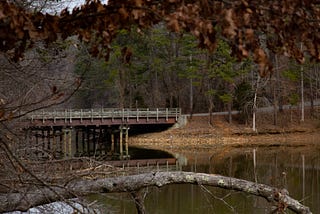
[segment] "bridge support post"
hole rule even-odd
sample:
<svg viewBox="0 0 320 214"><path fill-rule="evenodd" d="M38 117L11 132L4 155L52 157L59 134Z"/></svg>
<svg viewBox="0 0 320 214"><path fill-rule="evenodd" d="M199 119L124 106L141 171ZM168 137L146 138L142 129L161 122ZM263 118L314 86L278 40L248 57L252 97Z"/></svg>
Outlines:
<svg viewBox="0 0 320 214"><path fill-rule="evenodd" d="M123 127L125 126L120 126L120 158L121 160L125 159L129 159L128 145L129 139L128 141L129 137L128 133L129 131L129 127L127 126ZM123 148L125 148L125 155L122 153L124 153ZM124 139L123 137L124 135ZM124 146L123 144L124 142Z"/></svg>
<svg viewBox="0 0 320 214"><path fill-rule="evenodd" d="M70 157L69 158L72 156L72 129L68 129L67 128L63 129L63 154L64 158Z"/></svg>
<svg viewBox="0 0 320 214"><path fill-rule="evenodd" d="M125 139L125 143L126 155L126 159L129 159L128 144L129 135L128 137L129 127L126 127Z"/></svg>
<svg viewBox="0 0 320 214"><path fill-rule="evenodd" d="M56 158L56 139L57 141L56 136L56 130L57 129L53 128L52 135L53 138L52 143L52 150L53 158Z"/></svg>
<svg viewBox="0 0 320 214"><path fill-rule="evenodd" d="M80 130L76 129L75 136L75 142L76 152L75 150L77 156L79 153L79 131Z"/></svg>
<svg viewBox="0 0 320 214"><path fill-rule="evenodd" d="M99 152L99 154L100 156L105 155L106 145L106 143L102 140L103 138L103 130L101 126L99 126L99 130L97 140L97 148Z"/></svg>
<svg viewBox="0 0 320 214"><path fill-rule="evenodd" d="M84 154L86 149L85 148L85 130L83 127L81 131L82 133L82 142L81 140L82 144L82 156Z"/></svg>
<svg viewBox="0 0 320 214"><path fill-rule="evenodd" d="M50 157L52 151L51 138L52 134L51 136L52 130L53 128L52 127L48 127L47 132L47 139L48 137L47 141L48 140L47 144L48 142L47 147L48 153L50 154L49 157Z"/></svg>
<svg viewBox="0 0 320 214"><path fill-rule="evenodd" d="M64 132L62 128L62 126L59 131L59 153L60 153L59 157L62 158L62 156L64 156L63 146Z"/></svg>
<svg viewBox="0 0 320 214"><path fill-rule="evenodd" d="M87 155L90 156L90 131L89 127L86 127L86 145Z"/></svg>
<svg viewBox="0 0 320 214"><path fill-rule="evenodd" d="M70 159L72 155L72 129L69 129L68 135L69 133L68 147L68 155Z"/></svg>
<svg viewBox="0 0 320 214"><path fill-rule="evenodd" d="M111 133L111 153L113 156L115 149L115 144L114 133Z"/></svg>
<svg viewBox="0 0 320 214"><path fill-rule="evenodd" d="M30 145L32 141L30 141L30 128L26 130L25 133L26 145L31 148L32 148L32 145ZM30 151L28 154L27 149L24 149L24 154L29 156L30 158Z"/></svg>
<svg viewBox="0 0 320 214"><path fill-rule="evenodd" d="M45 132L43 128L41 129L42 143L42 149L40 150L42 150L41 154L41 158L43 158L45 155L45 142L46 144L45 139Z"/></svg>
<svg viewBox="0 0 320 214"><path fill-rule="evenodd" d="M63 129L63 155L65 159L67 155L67 130L65 129Z"/></svg>
<svg viewBox="0 0 320 214"><path fill-rule="evenodd" d="M123 128L124 127L120 126L120 159L123 160Z"/></svg>
<svg viewBox="0 0 320 214"><path fill-rule="evenodd" d="M39 158L39 153L40 155L39 148L39 139L38 138L39 136L37 128L35 131L35 148L34 146L35 152L35 157L38 158Z"/></svg>
<svg viewBox="0 0 320 214"><path fill-rule="evenodd" d="M97 154L96 155L97 151L96 135L96 128L94 127L92 131L93 133L92 139L93 143L93 156L95 157Z"/></svg>

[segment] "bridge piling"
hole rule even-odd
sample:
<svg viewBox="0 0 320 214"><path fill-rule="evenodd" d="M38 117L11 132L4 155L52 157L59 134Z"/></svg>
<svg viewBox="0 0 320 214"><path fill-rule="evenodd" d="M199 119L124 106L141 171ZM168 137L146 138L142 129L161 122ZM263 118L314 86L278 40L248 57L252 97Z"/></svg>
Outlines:
<svg viewBox="0 0 320 214"><path fill-rule="evenodd" d="M112 131L111 136L111 155L113 155L115 150L115 143L114 134Z"/></svg>
<svg viewBox="0 0 320 214"><path fill-rule="evenodd" d="M90 131L89 127L86 127L86 151L88 156L90 156Z"/></svg>
<svg viewBox="0 0 320 214"><path fill-rule="evenodd" d="M43 158L45 154L44 152L45 150L45 142L46 144L45 139L45 134L43 129L41 129L40 134L40 144L39 148L40 152L40 158Z"/></svg>
<svg viewBox="0 0 320 214"><path fill-rule="evenodd" d="M67 139L67 133L65 129L63 129L63 155L65 159L66 157L67 151L67 147L66 143Z"/></svg>
<svg viewBox="0 0 320 214"><path fill-rule="evenodd" d="M129 127L128 126L124 129L126 130L125 135L125 145L126 155L126 159L129 159L128 142L129 144L129 133L128 135L129 131Z"/></svg>
<svg viewBox="0 0 320 214"><path fill-rule="evenodd" d="M46 150L46 154L49 158L51 155L51 139L50 141L51 137L51 127L48 127L46 131L46 136L45 136L47 139L47 143L46 148L45 152Z"/></svg>
<svg viewBox="0 0 320 214"><path fill-rule="evenodd" d="M82 146L82 150L81 154L83 154L85 150L85 132L83 128L82 130L82 141L81 142Z"/></svg>
<svg viewBox="0 0 320 214"><path fill-rule="evenodd" d="M80 130L76 129L75 134L75 150L77 151L75 151L78 156L79 152L79 131Z"/></svg>
<svg viewBox="0 0 320 214"><path fill-rule="evenodd" d="M92 130L92 135L93 149L93 156L96 156L97 150L96 135L96 130L94 126Z"/></svg>
<svg viewBox="0 0 320 214"><path fill-rule="evenodd" d="M123 160L123 129L121 125L120 127L120 143L119 141L120 145L120 160Z"/></svg>
<svg viewBox="0 0 320 214"><path fill-rule="evenodd" d="M72 130L70 127L69 131L68 135L69 133L68 147L68 157L71 158L72 156Z"/></svg>
<svg viewBox="0 0 320 214"><path fill-rule="evenodd" d="M59 137L58 142L59 140L58 147L59 147L58 152L58 157L61 158L62 158L63 152L63 139L64 135L63 137L64 134L61 126L59 129L59 135L58 135Z"/></svg>
<svg viewBox="0 0 320 214"><path fill-rule="evenodd" d="M56 134L56 130L57 129L53 128L52 135L53 139L52 140L52 150L53 158L55 158L56 154L56 147L57 143L56 140L57 142Z"/></svg>
<svg viewBox="0 0 320 214"><path fill-rule="evenodd" d="M128 144L129 140L129 128L126 124L126 126L121 125L119 128L120 130L119 139L120 149L120 160L127 159L129 159L129 148ZM122 150L125 149L125 151ZM125 156L124 154L125 152Z"/></svg>

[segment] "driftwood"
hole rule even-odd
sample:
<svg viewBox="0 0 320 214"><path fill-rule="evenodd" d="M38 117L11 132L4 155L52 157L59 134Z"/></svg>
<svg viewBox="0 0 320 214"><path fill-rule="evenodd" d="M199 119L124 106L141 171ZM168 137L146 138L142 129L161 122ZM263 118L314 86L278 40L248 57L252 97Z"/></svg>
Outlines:
<svg viewBox="0 0 320 214"><path fill-rule="evenodd" d="M243 180L214 174L210 174L186 172L153 172L155 173L150 173L128 176L90 180L74 181L62 187L43 187L23 192L0 194L0 212L12 211L15 210L26 211L31 207L65 199L73 197L86 195L90 193L100 193L123 192L131 193L134 198L137 198L136 192L145 187L152 186L162 187L162 186L170 184L192 184L218 187L230 190L242 191L254 195L265 198L270 202L274 202L284 209L287 208L297 213L312 213L308 208L289 196L286 191L265 185Z"/></svg>

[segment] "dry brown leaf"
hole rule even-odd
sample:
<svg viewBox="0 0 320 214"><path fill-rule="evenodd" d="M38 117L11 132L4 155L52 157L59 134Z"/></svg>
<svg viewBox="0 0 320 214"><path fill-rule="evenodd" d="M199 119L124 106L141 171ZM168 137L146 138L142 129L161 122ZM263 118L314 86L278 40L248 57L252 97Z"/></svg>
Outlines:
<svg viewBox="0 0 320 214"><path fill-rule="evenodd" d="M251 29L247 29L246 28L245 33L246 40L250 42L250 43L254 41L255 40L254 31L254 30L250 28Z"/></svg>
<svg viewBox="0 0 320 214"><path fill-rule="evenodd" d="M250 6L249 5L247 1L243 0L241 0L242 4L246 7Z"/></svg>
<svg viewBox="0 0 320 214"><path fill-rule="evenodd" d="M259 72L261 77L264 77L270 73L272 69L271 66L271 65L266 54L264 50L260 48L257 48L254 52L254 61L258 64L259 68Z"/></svg>
<svg viewBox="0 0 320 214"><path fill-rule="evenodd" d="M135 0L135 4L137 7L141 7L143 3L143 1L141 0Z"/></svg>
<svg viewBox="0 0 320 214"><path fill-rule="evenodd" d="M230 37L230 38L234 38L237 35L236 30L237 28L233 19L233 15L234 11L232 9L228 9L225 13L225 17L224 17L227 23L227 25L224 29L224 33Z"/></svg>
<svg viewBox="0 0 320 214"><path fill-rule="evenodd" d="M135 9L133 10L131 11L133 12L131 12L135 20L139 19L139 18L141 14L141 10Z"/></svg>
<svg viewBox="0 0 320 214"><path fill-rule="evenodd" d="M249 25L250 23L250 13L245 13L243 16L244 23L245 25Z"/></svg>
<svg viewBox="0 0 320 214"><path fill-rule="evenodd" d="M320 19L319 8L311 1L286 0L280 1L269 1L257 0L254 4L247 0L234 1L230 4L226 4L219 1L213 1L209 3L205 1L191 1L171 0L163 1L141 0L109 0L108 5L104 5L99 1L91 1L78 8L74 9L71 14L68 10L63 10L60 16L56 16L34 13L22 9L10 1L0 1L0 28L1 40L0 51L5 52L13 49L11 56L19 59L25 51L27 43L39 39L44 40L48 43L56 40L60 32L63 39L73 35L78 35L83 41L96 43L96 47L101 47L98 51L104 53L98 55L106 56L104 47L111 42L119 28L128 28L133 24L138 23L141 29L166 20L168 29L175 32L190 31L198 38L202 46L212 50L215 42L215 31L208 23L222 30L223 35L241 55L247 55L247 52L255 52L259 46L258 39L254 32L263 32L271 35L266 41L275 52L287 53L302 63L304 58L295 50L294 44L303 42L307 48L306 51L316 59L320 60L319 22L313 21ZM255 54L260 61L260 65L264 65L263 57ZM108 37L102 32L107 30ZM244 35L237 35L242 31ZM308 39L313 42L306 43ZM41 30L39 27L41 21ZM136 9L143 6L144 8ZM251 30L243 30L249 28Z"/></svg>
<svg viewBox="0 0 320 214"><path fill-rule="evenodd" d="M167 22L167 27L171 30L175 32L180 32L180 29L178 20L175 18L170 18L168 24Z"/></svg>
<svg viewBox="0 0 320 214"><path fill-rule="evenodd" d="M127 19L129 15L128 14L128 13L124 7L121 7L118 11L121 16L122 19Z"/></svg>
<svg viewBox="0 0 320 214"><path fill-rule="evenodd" d="M4 118L5 112L4 110L0 110L0 120Z"/></svg>
<svg viewBox="0 0 320 214"><path fill-rule="evenodd" d="M239 49L241 53L242 56L246 58L249 56L249 52L245 49L243 45L239 45Z"/></svg>
<svg viewBox="0 0 320 214"><path fill-rule="evenodd" d="M127 47L123 47L125 48L122 48L121 52L123 61L123 63L129 64L131 59L132 53L132 52L131 48Z"/></svg>

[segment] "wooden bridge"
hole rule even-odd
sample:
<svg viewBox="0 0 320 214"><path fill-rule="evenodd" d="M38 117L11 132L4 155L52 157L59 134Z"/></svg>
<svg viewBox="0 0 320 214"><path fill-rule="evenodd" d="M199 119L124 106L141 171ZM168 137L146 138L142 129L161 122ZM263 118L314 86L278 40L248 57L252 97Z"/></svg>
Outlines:
<svg viewBox="0 0 320 214"><path fill-rule="evenodd" d="M99 156L108 157L105 159L130 159L129 150L129 128L142 126L144 130L155 126L161 126L165 125L169 126L175 124L179 119L181 112L179 108L131 109L110 109L102 108L100 109L73 109L63 110L43 111L33 112L26 115L21 119L21 125L25 127L26 133L25 141L30 147L29 152L25 155L34 158L70 158L76 156Z"/></svg>
<svg viewBox="0 0 320 214"><path fill-rule="evenodd" d="M32 127L57 126L85 126L96 125L94 126L106 125L110 126L115 125L130 125L153 124L175 124L180 116L181 112L179 108L173 108L137 109L126 109L102 108L100 109L81 109L77 110L73 109L62 110L44 111L35 112L27 114L23 121L25 126Z"/></svg>

